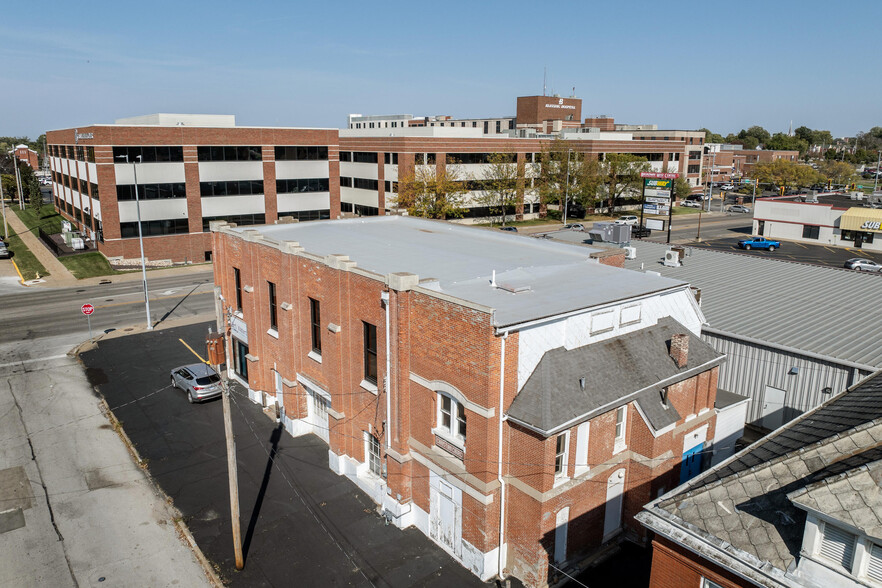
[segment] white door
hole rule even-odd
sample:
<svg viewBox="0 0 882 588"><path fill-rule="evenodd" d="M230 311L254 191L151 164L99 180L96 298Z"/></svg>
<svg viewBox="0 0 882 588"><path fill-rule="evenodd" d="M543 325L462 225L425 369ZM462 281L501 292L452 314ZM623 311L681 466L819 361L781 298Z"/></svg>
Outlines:
<svg viewBox="0 0 882 588"><path fill-rule="evenodd" d="M766 386L765 391L762 410L762 423L764 427L773 430L779 428L783 423L784 404L786 393L784 389L777 388L770 386Z"/></svg>
<svg viewBox="0 0 882 588"><path fill-rule="evenodd" d="M461 490L460 492L442 479L433 475L430 484L431 503L430 522L430 537L457 557L461 556Z"/></svg>
<svg viewBox="0 0 882 588"><path fill-rule="evenodd" d="M625 470L620 468L608 478L603 540L605 542L617 534L621 527Z"/></svg>
<svg viewBox="0 0 882 588"><path fill-rule="evenodd" d="M320 394L308 388L307 387L308 399L308 420L315 434L328 443L329 439L328 410L329 402Z"/></svg>
<svg viewBox="0 0 882 588"><path fill-rule="evenodd" d="M554 558L555 563L560 563L566 560L569 511L569 506L558 511L556 518Z"/></svg>

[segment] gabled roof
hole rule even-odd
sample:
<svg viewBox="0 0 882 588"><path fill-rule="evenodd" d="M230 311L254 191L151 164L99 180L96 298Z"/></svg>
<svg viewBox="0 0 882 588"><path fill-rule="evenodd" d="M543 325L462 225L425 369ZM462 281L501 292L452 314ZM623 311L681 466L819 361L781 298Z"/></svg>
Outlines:
<svg viewBox="0 0 882 588"><path fill-rule="evenodd" d="M508 410L509 419L546 436L636 399L647 418L657 430L680 419L674 408L663 409L659 391L669 385L689 378L722 362L724 357L671 317L663 317L654 326L571 350L562 347L546 352ZM689 334L688 364L680 369L668 353L671 336L678 333ZM582 377L585 383L584 390L581 384Z"/></svg>
<svg viewBox="0 0 882 588"><path fill-rule="evenodd" d="M845 392L747 448L732 458L649 504L637 517L644 525L702 555L764 586L799 585L788 573L801 550L806 509L814 510L870 533L879 533L882 521L873 509L877 507L880 480L878 463L882 458L882 372L877 372ZM853 492L860 488L864 495L858 499ZM875 489L873 495L867 492L871 482Z"/></svg>

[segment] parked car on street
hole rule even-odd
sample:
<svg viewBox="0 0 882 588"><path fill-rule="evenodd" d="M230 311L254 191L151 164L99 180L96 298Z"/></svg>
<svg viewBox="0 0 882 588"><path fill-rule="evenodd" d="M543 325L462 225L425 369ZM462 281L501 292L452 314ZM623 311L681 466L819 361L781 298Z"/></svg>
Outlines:
<svg viewBox="0 0 882 588"><path fill-rule="evenodd" d="M746 213L751 213L751 208L741 205L732 205L727 208L727 212Z"/></svg>
<svg viewBox="0 0 882 588"><path fill-rule="evenodd" d="M209 365L199 363L176 367L171 372L171 387L184 390L187 394L187 398L190 403L201 402L221 395L222 391L220 376Z"/></svg>
<svg viewBox="0 0 882 588"><path fill-rule="evenodd" d="M0 258L5 259L7 259L11 257L11 253L5 245L0 245Z"/></svg>
<svg viewBox="0 0 882 588"><path fill-rule="evenodd" d="M700 201L696 200L684 200L679 204L683 207L687 207L700 208L702 207L702 203Z"/></svg>
<svg viewBox="0 0 882 588"><path fill-rule="evenodd" d="M766 249L773 252L775 249L780 248L781 244L779 241L769 240L763 237L750 237L752 238L743 239L738 242L738 247L746 250L757 249Z"/></svg>
<svg viewBox="0 0 882 588"><path fill-rule="evenodd" d="M720 190L726 191L730 191L735 190L735 185L731 183L727 183L720 186Z"/></svg>
<svg viewBox="0 0 882 588"><path fill-rule="evenodd" d="M574 223L572 224L568 224L564 225L564 229L580 231L584 231L584 227L583 224L579 223Z"/></svg>
<svg viewBox="0 0 882 588"><path fill-rule="evenodd" d="M880 264L875 261L865 258L851 258L844 263L844 267L858 271L878 272L882 272L882 264Z"/></svg>
<svg viewBox="0 0 882 588"><path fill-rule="evenodd" d="M621 216L613 222L616 224L621 225L637 225L639 221L638 217L633 215Z"/></svg>
<svg viewBox="0 0 882 588"><path fill-rule="evenodd" d="M499 230L511 232L518 232L517 228L512 226L503 226L505 227L500 227Z"/></svg>

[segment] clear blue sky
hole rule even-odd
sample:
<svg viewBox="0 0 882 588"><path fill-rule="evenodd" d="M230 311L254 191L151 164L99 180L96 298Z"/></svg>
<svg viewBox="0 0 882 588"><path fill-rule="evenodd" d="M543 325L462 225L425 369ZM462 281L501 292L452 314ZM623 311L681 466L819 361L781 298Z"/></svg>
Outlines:
<svg viewBox="0 0 882 588"><path fill-rule="evenodd" d="M773 132L804 125L845 137L882 124L881 0L696 2L591 1L349 2L176 1L126 2L7 2L0 25L0 85L3 89L0 135L28 135L33 139L46 130L113 122L114 118L159 112L236 114L239 125L343 127L347 113L437 115L472 117L514 114L516 96L542 93L543 68L547 67L549 91L583 98L583 116L606 113L622 123L656 123L662 128L693 129L703 127L725 134L758 123Z"/></svg>

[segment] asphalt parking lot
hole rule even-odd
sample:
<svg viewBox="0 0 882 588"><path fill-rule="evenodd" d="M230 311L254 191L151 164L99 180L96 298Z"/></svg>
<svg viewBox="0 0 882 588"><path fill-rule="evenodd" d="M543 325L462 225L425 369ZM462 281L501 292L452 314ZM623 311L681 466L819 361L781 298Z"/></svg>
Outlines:
<svg viewBox="0 0 882 588"><path fill-rule="evenodd" d="M856 257L869 258L882 264L882 253L873 252L861 249L816 245L790 241L781 241L781 247L773 252L762 250L749 250L740 249L737 244L740 239L750 236L746 234L740 236L715 239L688 243L693 247L701 247L726 251L733 251L747 255L762 256L804 263L808 263L843 268L843 271L854 271L844 269L843 264L848 259Z"/></svg>
<svg viewBox="0 0 882 588"><path fill-rule="evenodd" d="M246 564L242 571L235 571L233 552L221 401L190 405L183 392L169 387L170 369L197 361L178 339L202 353L208 323L101 341L97 349L80 355L90 380L106 400L146 464L151 476L173 501L200 547L228 586L486 586L415 528L399 530L377 515L375 504L350 481L329 471L327 445L313 434L294 439L270 420L237 388L231 397L239 470L241 525Z"/></svg>

